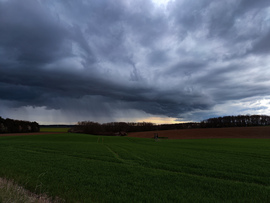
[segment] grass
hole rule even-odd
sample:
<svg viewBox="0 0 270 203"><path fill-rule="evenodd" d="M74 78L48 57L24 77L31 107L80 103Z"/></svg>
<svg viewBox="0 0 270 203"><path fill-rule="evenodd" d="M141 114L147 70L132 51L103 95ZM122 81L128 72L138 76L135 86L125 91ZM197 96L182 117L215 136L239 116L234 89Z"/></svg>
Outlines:
<svg viewBox="0 0 270 203"><path fill-rule="evenodd" d="M33 202L31 198L29 197L28 196L24 190L13 182L4 179L0 179L0 202Z"/></svg>
<svg viewBox="0 0 270 203"><path fill-rule="evenodd" d="M26 190L22 187L17 184L13 181L0 178L0 202L7 203L11 203L9 202L16 203L53 203L51 202L59 203L64 201L58 198L54 201L51 199L45 194L38 195Z"/></svg>
<svg viewBox="0 0 270 203"><path fill-rule="evenodd" d="M190 140L160 140L156 142L152 139L145 139L125 137L94 136L90 135L64 133L60 134L38 135L11 137L0 137L0 177L13 180L27 189L35 193L45 193L51 197L59 197L69 202L177 202L181 201L196 202L268 202L270 198L270 139L212 139Z"/></svg>

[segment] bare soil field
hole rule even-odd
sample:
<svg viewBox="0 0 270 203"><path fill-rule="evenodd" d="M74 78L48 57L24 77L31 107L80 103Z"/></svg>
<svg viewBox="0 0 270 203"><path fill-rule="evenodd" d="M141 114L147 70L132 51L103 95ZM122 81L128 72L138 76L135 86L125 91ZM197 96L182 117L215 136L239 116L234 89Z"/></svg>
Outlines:
<svg viewBox="0 0 270 203"><path fill-rule="evenodd" d="M19 136L32 135L36 135L51 134L58 134L63 132L31 132L29 133L12 133L0 134L0 137L5 136Z"/></svg>
<svg viewBox="0 0 270 203"><path fill-rule="evenodd" d="M130 137L149 138L154 138L154 134L157 133L160 138L177 139L195 139L216 138L254 138L269 139L270 137L270 126L266 126L268 127L244 127L222 128L210 128L188 129L170 130L158 131L136 132L132 133L128 133L129 138Z"/></svg>

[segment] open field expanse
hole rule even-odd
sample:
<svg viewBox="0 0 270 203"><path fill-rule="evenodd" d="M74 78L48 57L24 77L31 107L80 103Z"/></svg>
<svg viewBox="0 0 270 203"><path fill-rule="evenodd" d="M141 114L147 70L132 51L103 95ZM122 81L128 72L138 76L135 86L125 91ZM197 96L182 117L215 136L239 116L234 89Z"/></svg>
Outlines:
<svg viewBox="0 0 270 203"><path fill-rule="evenodd" d="M265 126L267 127L244 127L222 128L206 128L190 129L168 130L160 131L156 131L138 132L130 133L127 135L131 137L148 138L152 138L154 137L154 133L158 133L159 137L165 137L169 139L188 139L221 138L260 138L269 139L270 137L270 126Z"/></svg>
<svg viewBox="0 0 270 203"><path fill-rule="evenodd" d="M32 192L46 194L51 197L58 197L69 202L177 202L181 201L198 202L268 202L270 198L270 139L182 139L178 140L162 139L156 142L152 139L145 139L130 137L114 137L79 134L61 133L63 134L51 134L20 136L10 136L0 137L0 177L12 180Z"/></svg>

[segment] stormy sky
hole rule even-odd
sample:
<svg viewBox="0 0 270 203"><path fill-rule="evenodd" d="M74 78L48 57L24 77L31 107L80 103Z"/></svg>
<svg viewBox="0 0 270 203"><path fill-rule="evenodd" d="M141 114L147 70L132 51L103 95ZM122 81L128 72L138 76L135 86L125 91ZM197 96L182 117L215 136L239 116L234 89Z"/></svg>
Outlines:
<svg viewBox="0 0 270 203"><path fill-rule="evenodd" d="M150 121L156 123L167 123L187 121L199 121L212 117L229 115L258 114L270 115L270 0L264 0L162 0L44 0L0 0L0 117L36 121L42 124L65 123L70 124L85 120L100 122L125 121Z"/></svg>

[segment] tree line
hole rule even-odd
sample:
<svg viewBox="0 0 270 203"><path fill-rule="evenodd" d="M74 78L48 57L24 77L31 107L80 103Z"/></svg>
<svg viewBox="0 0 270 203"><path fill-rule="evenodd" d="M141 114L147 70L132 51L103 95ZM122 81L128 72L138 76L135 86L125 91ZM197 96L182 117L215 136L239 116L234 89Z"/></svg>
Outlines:
<svg viewBox="0 0 270 203"><path fill-rule="evenodd" d="M200 123L201 127L213 128L224 127L239 127L258 126L263 126L270 125L270 116L262 115L240 115L236 116L227 116L214 118L210 118L206 120L205 120Z"/></svg>
<svg viewBox="0 0 270 203"><path fill-rule="evenodd" d="M127 134L125 133L132 132L151 131L164 130L177 129L198 128L200 127L200 123L189 123L169 124L165 124L157 125L153 123L149 122L113 122L101 124L96 122L88 121L81 121L83 122L79 122L69 130L69 132L82 133L100 135L114 135L123 136Z"/></svg>
<svg viewBox="0 0 270 203"><path fill-rule="evenodd" d="M166 124L156 125L150 122L113 122L101 124L96 122L90 121L85 121L79 122L71 128L69 132L73 132L90 134L101 135L114 135L123 136L127 134L125 133L132 132L148 131L167 130L181 129L208 128L233 127L261 126L270 125L270 116L260 115L239 115L237 116L228 116L212 118L207 119L200 122L195 122L172 124Z"/></svg>
<svg viewBox="0 0 270 203"><path fill-rule="evenodd" d="M0 118L0 133L20 133L35 132L39 132L40 130L39 124L37 122L33 122L18 120L8 119L10 118L5 119L1 117Z"/></svg>
<svg viewBox="0 0 270 203"><path fill-rule="evenodd" d="M134 123L118 122L113 122L101 124L96 122L88 121L84 121L80 122L69 130L69 132L85 133L89 134L102 135L118 135L122 136L126 135L127 132L146 131L153 130L154 128L154 124L149 122Z"/></svg>

